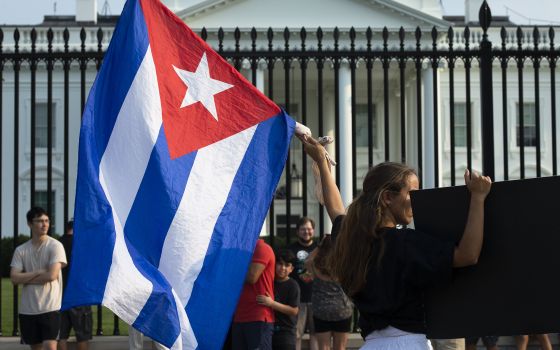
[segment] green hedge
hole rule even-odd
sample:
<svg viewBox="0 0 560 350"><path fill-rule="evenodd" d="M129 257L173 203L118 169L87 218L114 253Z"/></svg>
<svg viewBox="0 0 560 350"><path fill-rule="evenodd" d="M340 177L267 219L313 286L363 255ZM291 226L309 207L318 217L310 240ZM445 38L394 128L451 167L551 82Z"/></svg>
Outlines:
<svg viewBox="0 0 560 350"><path fill-rule="evenodd" d="M0 241L0 277L9 277L10 269L10 265L12 258L14 250L14 237L3 237ZM27 235L22 235L20 234L17 238L17 246L27 241L30 237Z"/></svg>
<svg viewBox="0 0 560 350"><path fill-rule="evenodd" d="M10 269L10 265L12 258L14 250L14 237L3 237L0 241L0 277L9 277ZM30 235L20 234L17 238L17 246L25 242L30 239ZM61 237L56 233L51 236L56 239L58 239Z"/></svg>

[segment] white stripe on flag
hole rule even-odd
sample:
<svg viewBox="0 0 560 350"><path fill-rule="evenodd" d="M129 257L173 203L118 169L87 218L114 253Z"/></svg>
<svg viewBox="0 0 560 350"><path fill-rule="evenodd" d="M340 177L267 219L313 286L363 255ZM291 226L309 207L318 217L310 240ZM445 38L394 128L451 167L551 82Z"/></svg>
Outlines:
<svg viewBox="0 0 560 350"><path fill-rule="evenodd" d="M113 200L112 205L122 223L125 223L144 174L153 148L156 142L162 123L162 112L155 67L150 47L146 54L120 110L100 165L100 171L105 177L107 188L105 192L109 192Z"/></svg>
<svg viewBox="0 0 560 350"><path fill-rule="evenodd" d="M187 316L185 306L181 302L179 298L174 290L172 290L173 295L175 300L179 317L181 329L181 334L171 348L171 350L194 350L198 347L198 343L194 335L194 332L191 327L190 322Z"/></svg>
<svg viewBox="0 0 560 350"><path fill-rule="evenodd" d="M112 262L102 304L107 306L128 324L133 324L152 292L152 283L141 274L134 264L125 242L123 229L145 171L162 123L162 113L154 61L149 47L116 119L114 127L100 165L100 181L106 196L112 208L115 224L116 238Z"/></svg>
<svg viewBox="0 0 560 350"><path fill-rule="evenodd" d="M201 270L203 263L215 225L228 197L233 181L257 127L256 125L244 131L199 150L191 170L181 202L166 237L162 251L159 269L165 276L176 292L180 299L182 304L186 306L192 293L193 285Z"/></svg>

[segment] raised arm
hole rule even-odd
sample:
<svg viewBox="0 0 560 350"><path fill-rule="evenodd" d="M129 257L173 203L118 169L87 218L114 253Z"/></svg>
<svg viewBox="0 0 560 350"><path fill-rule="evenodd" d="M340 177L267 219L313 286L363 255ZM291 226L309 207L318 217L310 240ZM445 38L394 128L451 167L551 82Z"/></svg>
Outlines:
<svg viewBox="0 0 560 350"><path fill-rule="evenodd" d="M301 140L306 153L317 163L320 175L323 195L325 206L332 222L338 215L343 215L345 211L340 192L331 174L330 169L326 155L326 150L321 144L311 137L296 135Z"/></svg>
<svg viewBox="0 0 560 350"><path fill-rule="evenodd" d="M465 182L470 192L470 201L468 215L463 235L459 244L455 249L454 253L453 262L453 267L463 267L473 265L477 263L481 250L483 241L484 221L484 204L486 197L490 190L492 181L489 177L480 175L474 172L471 177L468 169L465 173Z"/></svg>

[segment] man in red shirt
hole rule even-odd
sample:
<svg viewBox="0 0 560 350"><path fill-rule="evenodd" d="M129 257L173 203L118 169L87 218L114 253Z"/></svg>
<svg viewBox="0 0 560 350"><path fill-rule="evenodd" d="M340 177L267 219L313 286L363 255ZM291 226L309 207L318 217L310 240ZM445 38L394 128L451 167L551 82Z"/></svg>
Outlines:
<svg viewBox="0 0 560 350"><path fill-rule="evenodd" d="M233 349L251 349L267 350L271 349L271 343L274 321L274 311L269 307L257 303L256 299L257 295L268 295L274 299L274 291L275 257L272 248L260 238L257 242L237 307L234 317L232 331L232 343Z"/></svg>

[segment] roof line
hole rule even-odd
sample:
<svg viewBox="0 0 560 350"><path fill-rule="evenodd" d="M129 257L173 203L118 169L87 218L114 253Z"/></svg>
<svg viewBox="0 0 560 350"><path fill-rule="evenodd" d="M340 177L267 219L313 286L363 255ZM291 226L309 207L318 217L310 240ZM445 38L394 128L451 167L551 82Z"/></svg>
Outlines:
<svg viewBox="0 0 560 350"><path fill-rule="evenodd" d="M235 1L237 0L206 0L181 10L177 11L176 14L179 17L183 17L195 15L222 4L229 2Z"/></svg>
<svg viewBox="0 0 560 350"><path fill-rule="evenodd" d="M437 17L436 17L402 4L393 0L361 0L359 1L374 3L421 20L434 26L447 28L453 25L452 23ZM206 0L182 10L177 11L175 14L181 18L192 16L212 8L230 2L239 1L241 0Z"/></svg>
<svg viewBox="0 0 560 350"><path fill-rule="evenodd" d="M402 4L393 0L369 0L392 9L409 15L413 17L418 18L435 26L440 27L444 27L446 28L452 26L452 23L440 18L433 16L421 11L408 6Z"/></svg>

